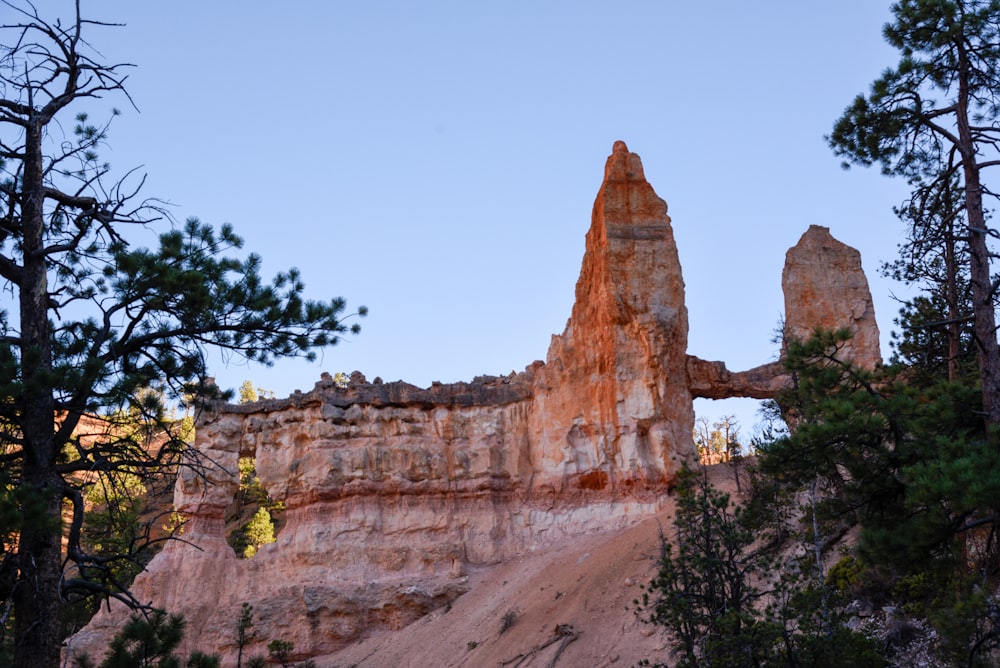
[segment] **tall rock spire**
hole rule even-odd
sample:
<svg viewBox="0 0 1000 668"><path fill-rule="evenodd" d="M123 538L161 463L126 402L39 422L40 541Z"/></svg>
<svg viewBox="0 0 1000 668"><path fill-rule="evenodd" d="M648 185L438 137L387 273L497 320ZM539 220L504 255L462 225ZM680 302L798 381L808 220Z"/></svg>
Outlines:
<svg viewBox="0 0 1000 668"><path fill-rule="evenodd" d="M863 367L871 369L881 364L880 335L868 282L862 267L860 252L834 238L827 227L811 225L795 246L788 250L782 280L785 303L784 335L786 339L807 340L816 329L834 330L846 327L852 332L852 339L844 346L844 356Z"/></svg>
<svg viewBox="0 0 1000 668"><path fill-rule="evenodd" d="M572 314L562 335L553 337L534 408L543 447L542 470L562 470L565 480L583 487L630 486L643 480L671 478L683 460L693 453L692 432L694 418L685 365L688 328L683 279L667 206L646 180L640 158L618 140L606 163L604 180L596 198Z"/></svg>

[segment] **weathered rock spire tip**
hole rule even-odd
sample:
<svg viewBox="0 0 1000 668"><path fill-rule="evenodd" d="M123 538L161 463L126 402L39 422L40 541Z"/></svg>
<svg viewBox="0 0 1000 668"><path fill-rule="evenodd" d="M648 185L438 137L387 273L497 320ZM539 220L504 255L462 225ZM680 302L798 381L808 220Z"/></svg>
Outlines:
<svg viewBox="0 0 1000 668"><path fill-rule="evenodd" d="M614 182L645 181L644 171L640 157L634 153L630 152L624 141L619 140L614 142L612 154L608 157L605 167L605 183Z"/></svg>

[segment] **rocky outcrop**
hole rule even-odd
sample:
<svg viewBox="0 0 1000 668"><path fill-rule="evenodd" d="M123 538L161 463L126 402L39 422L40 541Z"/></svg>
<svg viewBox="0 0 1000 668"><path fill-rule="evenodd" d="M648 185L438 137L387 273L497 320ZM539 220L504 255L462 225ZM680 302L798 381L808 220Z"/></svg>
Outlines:
<svg viewBox="0 0 1000 668"><path fill-rule="evenodd" d="M595 206L573 312L562 335L553 338L546 364L537 362L518 375L420 389L404 383L369 383L358 373L346 388L326 377L310 393L243 406L219 405L202 415L197 426L197 448L205 467L179 476L174 504L188 519L183 542L170 543L135 583L136 595L188 617L190 644L232 654L241 603L255 605L258 637L287 639L306 655L324 654L379 627L396 628L463 593L466 569L527 553L575 534L630 525L662 508L670 483L682 462L693 456L693 415L685 365L687 322L681 271L666 206L645 180L640 160L619 141L610 155ZM238 491L237 461L241 457L256 457L258 477L271 496L284 502L287 516L274 544L263 546L251 560L239 559L225 541L225 515ZM96 646L121 623L122 610L103 614L73 640L73 647Z"/></svg>
<svg viewBox="0 0 1000 668"><path fill-rule="evenodd" d="M873 368L882 362L878 327L868 282L862 267L860 252L835 239L826 227L811 225L796 245L788 250L782 279L785 302L784 339L807 340L818 327L826 330L849 329L853 336L841 352L843 359L849 359L864 367Z"/></svg>
<svg viewBox="0 0 1000 668"><path fill-rule="evenodd" d="M782 357L788 340L808 340L817 329L834 330L845 328L851 332L851 338L837 354L844 360L850 360L866 368L872 369L881 364L880 337L871 294L858 251L832 237L827 227L811 225L796 245L788 250L782 276L782 284L785 301L785 319L783 331ZM695 397L718 399L734 397L773 398L791 383L780 360L740 372L729 371L724 362L702 360L693 356L687 356L687 366L690 394Z"/></svg>
<svg viewBox="0 0 1000 668"><path fill-rule="evenodd" d="M421 389L405 383L369 382L358 372L345 387L326 374L311 392L249 405L212 405L198 418L196 453L201 466L180 472L173 503L187 519L183 542L170 542L135 582L136 597L187 616L189 645L235 656L236 625L243 602L254 605L258 643L245 653L262 653L267 639L293 641L299 659L328 654L378 629L396 629L460 596L468 586L467 572L588 533L627 527L662 510L678 468L694 457L692 397L772 396L785 380L775 363L740 373L686 355L688 326L682 274L667 205L645 180L640 158L616 142L595 203L573 309L563 334L553 337L545 363L534 362L521 373ZM832 297L841 289L815 281L858 283L853 264L824 249L815 261L834 264L822 272L792 252L785 283L801 293L789 303L800 312L785 317L797 327L834 322L863 326L871 305L857 289L846 290L851 307L845 311ZM239 490L238 458L255 457L259 481L287 510L276 540L247 561L236 556L225 538L226 516ZM71 650L102 648L128 612L114 605L71 641ZM839 249L810 229L804 248Z"/></svg>
<svg viewBox="0 0 1000 668"><path fill-rule="evenodd" d="M683 460L693 453L692 433L694 418L685 365L688 325L681 268L666 204L646 181L640 159L619 140L606 164L604 181L596 199L573 310L563 335L553 338L545 366L540 369L532 415L532 431L545 446L539 453L543 470L559 469L590 486L620 488L638 484L660 486L669 482Z"/></svg>
<svg viewBox="0 0 1000 668"><path fill-rule="evenodd" d="M721 399L737 397L745 397L759 399L771 399L777 396L780 391L788 386L789 381L782 362L775 362L759 366L749 370L740 372L730 371L722 361L706 361L694 356L687 356L687 365L690 393L696 398Z"/></svg>

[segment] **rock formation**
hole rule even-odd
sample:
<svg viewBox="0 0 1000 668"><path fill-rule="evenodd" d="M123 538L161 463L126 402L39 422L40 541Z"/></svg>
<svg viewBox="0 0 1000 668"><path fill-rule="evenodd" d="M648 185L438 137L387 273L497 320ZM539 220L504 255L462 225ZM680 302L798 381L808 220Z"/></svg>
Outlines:
<svg viewBox="0 0 1000 668"><path fill-rule="evenodd" d="M862 268L860 252L833 238L827 227L811 225L796 245L788 250L782 277L782 284L785 300L784 338L806 340L816 328L831 330L848 328L853 336L840 354L862 366L873 368L881 363L879 332L867 279Z"/></svg>
<svg viewBox="0 0 1000 668"><path fill-rule="evenodd" d="M788 250L782 276L785 310L782 353L788 340L806 340L818 329L832 330L847 328L852 335L839 354L843 359L852 361L867 368L874 368L882 363L879 333L871 294L858 251L833 238L827 227L811 225L796 245ZM714 399L734 397L773 398L790 382L780 361L765 364L743 372L730 372L723 362L702 360L693 356L687 356L688 386L693 396Z"/></svg>
<svg viewBox="0 0 1000 668"><path fill-rule="evenodd" d="M561 470L584 486L599 488L648 483L658 485L668 482L683 460L692 453L693 410L685 366L688 326L681 267L666 204L645 180L641 160L619 140L606 164L604 181L596 199L573 310L564 334L553 338L545 365L539 369L532 415L532 431L546 447L540 452L543 471Z"/></svg>
<svg viewBox="0 0 1000 668"><path fill-rule="evenodd" d="M175 490L175 507L188 518L183 542L170 542L134 583L136 597L187 617L187 644L235 656L236 625L242 602L254 605L258 645L247 651L263 653L263 640L279 638L293 642L298 659L327 654L380 628L397 629L465 592L468 569L500 562L580 534L628 526L661 510L678 467L694 457L692 396L772 396L785 381L778 363L739 373L686 355L688 326L681 269L666 204L645 180L640 158L616 141L595 204L573 310L562 335L554 336L545 363L535 362L521 373L421 389L405 383L370 383L358 372L344 388L326 374L310 393L245 405L212 405L198 418L196 450L205 466L200 472L182 471ZM817 325L848 325L863 331L858 350L877 355L877 336L861 265L821 228L810 228L786 265L786 291L795 291L785 319L800 332ZM288 509L277 539L248 560L238 558L224 536L226 516L238 491L238 458L255 457L260 483ZM128 612L114 605L71 640L70 650L100 651Z"/></svg>

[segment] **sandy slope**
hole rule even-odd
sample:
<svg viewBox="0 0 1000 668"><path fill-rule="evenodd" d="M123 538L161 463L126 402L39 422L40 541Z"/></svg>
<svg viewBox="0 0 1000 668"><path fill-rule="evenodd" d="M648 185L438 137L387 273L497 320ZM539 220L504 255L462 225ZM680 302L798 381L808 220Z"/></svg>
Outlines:
<svg viewBox="0 0 1000 668"><path fill-rule="evenodd" d="M380 633L331 656L316 658L317 666L428 668L459 666L579 667L632 666L643 658L667 658L666 640L660 631L638 621L632 600L642 595L640 587L651 579L659 549L659 529L670 530L674 510L670 509L629 529L589 535L495 566L481 568L469 573L470 591L455 601L449 610L437 610L400 631ZM710 473L716 485L724 489L732 486L729 466L715 466ZM503 633L504 616L513 611L513 624Z"/></svg>

